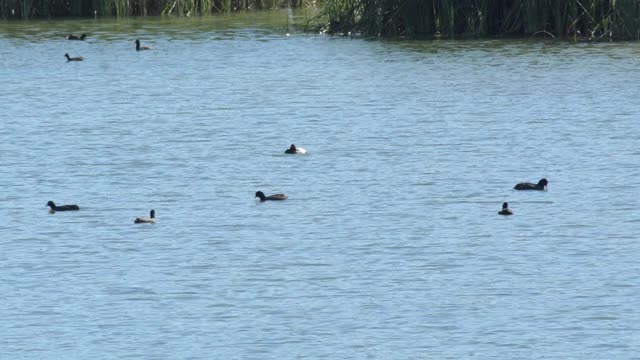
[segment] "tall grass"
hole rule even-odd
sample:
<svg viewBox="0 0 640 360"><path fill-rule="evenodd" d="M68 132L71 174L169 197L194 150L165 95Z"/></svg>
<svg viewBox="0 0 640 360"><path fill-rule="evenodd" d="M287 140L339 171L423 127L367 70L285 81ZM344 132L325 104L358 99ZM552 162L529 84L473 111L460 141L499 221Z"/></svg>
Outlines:
<svg viewBox="0 0 640 360"><path fill-rule="evenodd" d="M100 16L198 16L219 12L288 7L323 6L323 11L309 22L308 29L334 32L357 32L371 36L393 36L462 38L496 36L531 36L542 34L584 40L611 39L635 40L640 39L640 0L64 0L0 0L0 17L18 19L81 16L93 16L95 12Z"/></svg>
<svg viewBox="0 0 640 360"><path fill-rule="evenodd" d="M530 36L542 33L584 40L610 39L640 39L640 0L327 0L323 12L310 22L310 26L330 32L358 32L372 36L450 37L455 38L497 36Z"/></svg>
<svg viewBox="0 0 640 360"><path fill-rule="evenodd" d="M209 15L216 12L228 12L255 9L263 9L304 6L304 2L300 0L68 0L64 1L48 0L0 0L0 18L9 19L27 19L34 18L94 16L94 14L101 16L154 16L158 15L185 16Z"/></svg>

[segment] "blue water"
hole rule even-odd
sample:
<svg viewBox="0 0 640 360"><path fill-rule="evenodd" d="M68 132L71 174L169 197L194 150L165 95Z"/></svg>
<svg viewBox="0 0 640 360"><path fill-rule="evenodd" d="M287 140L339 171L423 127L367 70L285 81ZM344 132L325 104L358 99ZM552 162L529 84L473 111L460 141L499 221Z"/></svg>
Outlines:
<svg viewBox="0 0 640 360"><path fill-rule="evenodd" d="M280 13L273 13L278 20L237 16L186 20L58 21L0 22L1 125L0 130L0 359L117 359L130 358L217 359L637 359L640 348L640 209L639 43L574 44L560 41L375 41L301 33ZM544 176L550 181L547 192L516 192L512 186L521 181L536 182ZM288 201L260 203L253 198L256 191L288 194ZM80 212L49 214L45 203L80 204ZM159 223L134 226L133 218L146 215L155 208ZM307 155L284 155L291 142L307 149ZM85 42L65 41L65 33L88 33ZM497 216L503 201L508 201L515 216ZM137 38L154 50L136 53L133 42ZM85 58L84 62L65 62L64 53Z"/></svg>

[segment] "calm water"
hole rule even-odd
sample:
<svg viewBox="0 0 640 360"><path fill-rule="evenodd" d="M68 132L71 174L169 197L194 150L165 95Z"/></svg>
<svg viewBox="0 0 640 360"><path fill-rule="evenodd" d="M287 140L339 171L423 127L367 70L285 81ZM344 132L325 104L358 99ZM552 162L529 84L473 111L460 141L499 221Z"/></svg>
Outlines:
<svg viewBox="0 0 640 360"><path fill-rule="evenodd" d="M639 43L572 44L523 41L388 42L302 34L284 12L185 20L129 20L0 22L0 71L2 122L0 129L0 359L95 359L152 358L217 359L489 359L637 359L640 348L640 199ZM547 192L515 192L514 183L549 178ZM288 193L286 202L260 204L253 199L256 191ZM80 212L48 214L46 201L80 204ZM157 225L133 225L135 216L147 216L150 209L157 210ZM292 142L306 149L306 156L287 156L282 153ZM137 54L132 43L137 37L155 49ZM85 42L65 41L64 34L87 32ZM505 200L516 214L507 218L496 215ZM66 63L63 54L86 57L84 62Z"/></svg>

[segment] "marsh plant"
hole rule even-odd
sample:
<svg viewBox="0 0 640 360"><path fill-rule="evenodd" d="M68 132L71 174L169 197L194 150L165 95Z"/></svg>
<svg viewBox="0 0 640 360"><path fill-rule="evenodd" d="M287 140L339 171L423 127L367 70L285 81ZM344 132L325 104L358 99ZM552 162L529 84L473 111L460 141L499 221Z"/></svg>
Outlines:
<svg viewBox="0 0 640 360"><path fill-rule="evenodd" d="M192 16L207 15L218 12L230 12L235 11L268 9L305 6L308 1L302 0L69 0L65 1L47 0L0 0L0 17L6 19L19 19L65 17L124 16L155 16L159 15L172 16Z"/></svg>
<svg viewBox="0 0 640 360"><path fill-rule="evenodd" d="M450 38L484 37L493 36L533 36L564 37L587 41L621 39L640 39L640 1L636 0L327 0L324 4L323 12L308 25L313 29L333 33L359 33L369 36L396 36Z"/></svg>
<svg viewBox="0 0 640 360"><path fill-rule="evenodd" d="M321 7L320 14L311 18L307 25L307 30L334 33L357 33L367 36L447 38L489 37L496 36L536 36L569 38L575 41L620 40L640 40L640 0L68 0L64 1L48 0L0 0L0 18L9 19L97 16L200 16L214 13L292 7Z"/></svg>

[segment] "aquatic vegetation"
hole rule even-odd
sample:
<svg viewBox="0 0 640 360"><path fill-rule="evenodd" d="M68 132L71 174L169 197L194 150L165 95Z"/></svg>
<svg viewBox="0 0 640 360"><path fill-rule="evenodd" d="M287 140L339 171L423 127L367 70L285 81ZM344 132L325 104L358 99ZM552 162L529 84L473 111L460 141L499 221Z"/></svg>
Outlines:
<svg viewBox="0 0 640 360"><path fill-rule="evenodd" d="M61 2L54 2L50 0L0 0L0 18L7 19L22 19L60 17L127 16L155 16L159 15L172 16L191 16L208 15L218 12L227 12L260 9L272 9L286 7L298 7L315 5L315 1L305 0L72 0Z"/></svg>
<svg viewBox="0 0 640 360"><path fill-rule="evenodd" d="M549 0L327 0L322 13L308 24L311 29L331 33L359 33L369 36L398 36L448 38L458 38L500 36L544 36L569 38L578 41L587 41L640 38L640 2L633 0L569 0L565 1Z"/></svg>
<svg viewBox="0 0 640 360"><path fill-rule="evenodd" d="M357 33L367 36L405 37L444 39L502 36L528 36L570 39L574 41L623 40L640 40L640 3L636 0L394 0L90 0L71 0L64 2L53 2L49 0L0 0L0 17L6 19L93 16L200 16L214 13L292 7L320 7L322 11L308 21L306 30L333 33Z"/></svg>

